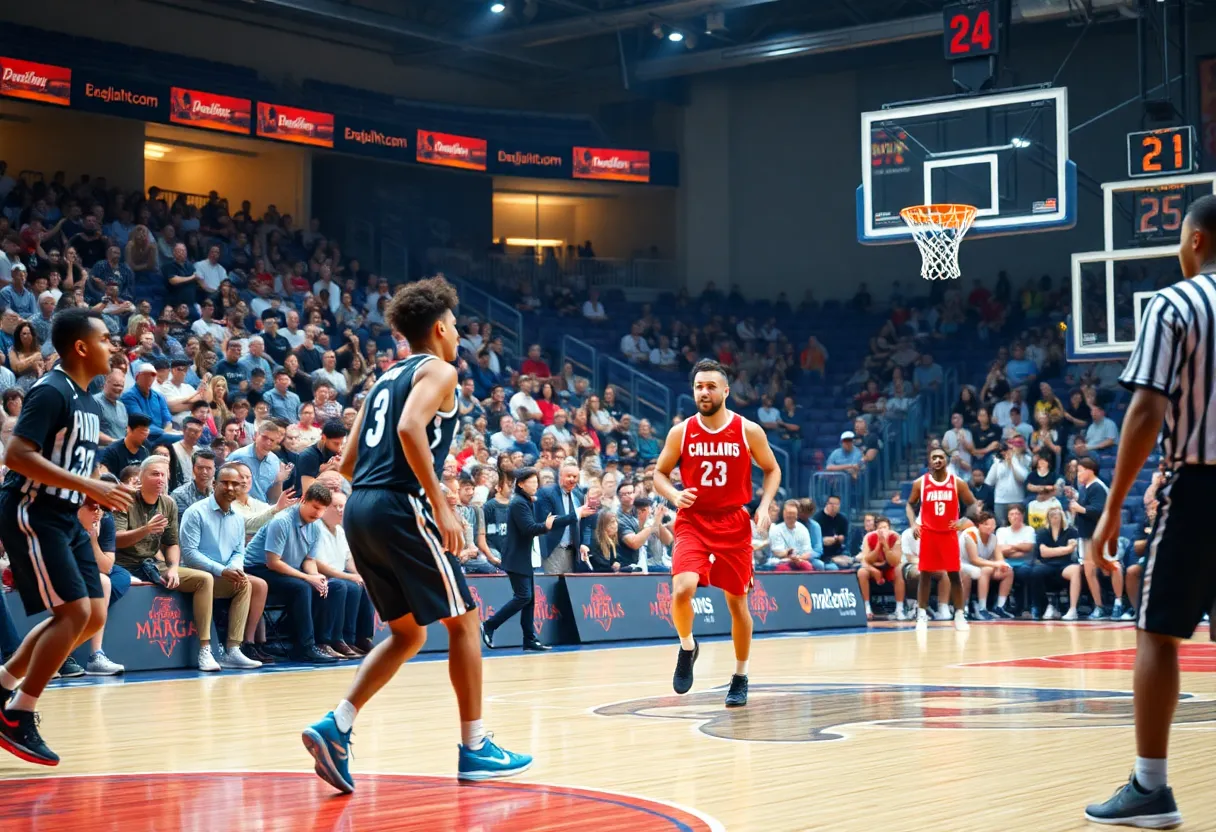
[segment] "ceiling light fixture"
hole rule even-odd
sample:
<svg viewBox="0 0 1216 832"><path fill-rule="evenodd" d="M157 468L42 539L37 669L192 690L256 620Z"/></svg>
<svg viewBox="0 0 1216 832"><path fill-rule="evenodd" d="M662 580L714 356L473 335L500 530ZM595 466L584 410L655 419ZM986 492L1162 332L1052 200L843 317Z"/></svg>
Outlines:
<svg viewBox="0 0 1216 832"><path fill-rule="evenodd" d="M681 32L677 31L673 31L667 36L669 41L678 43L684 41L684 36Z"/></svg>
<svg viewBox="0 0 1216 832"><path fill-rule="evenodd" d="M505 4L501 2L494 2L490 7L490 12L497 15L505 12L506 8Z"/></svg>

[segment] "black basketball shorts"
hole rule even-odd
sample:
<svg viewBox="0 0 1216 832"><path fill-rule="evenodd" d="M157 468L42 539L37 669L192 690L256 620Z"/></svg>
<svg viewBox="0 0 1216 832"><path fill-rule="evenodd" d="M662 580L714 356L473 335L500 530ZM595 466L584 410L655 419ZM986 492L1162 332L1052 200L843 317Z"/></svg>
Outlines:
<svg viewBox="0 0 1216 832"><path fill-rule="evenodd" d="M84 598L103 598L103 591L97 564L89 537L70 505L53 500L49 506L40 506L18 492L6 491L0 494L0 538L9 557L15 583L28 616Z"/></svg>
<svg viewBox="0 0 1216 832"><path fill-rule="evenodd" d="M1216 503L1216 466L1184 466L1175 473L1157 494L1160 502L1156 527L1148 545L1143 577L1138 627L1150 633L1190 639L1206 612L1212 610L1216 595L1216 555L1210 549L1211 514Z"/></svg>
<svg viewBox="0 0 1216 832"><path fill-rule="evenodd" d="M388 622L412 613L419 626L458 616L475 607L459 562L452 554L444 552L440 535L426 499L405 492L380 489L355 489L348 500L343 517L343 526L358 572L363 578L370 597L382 621Z"/></svg>

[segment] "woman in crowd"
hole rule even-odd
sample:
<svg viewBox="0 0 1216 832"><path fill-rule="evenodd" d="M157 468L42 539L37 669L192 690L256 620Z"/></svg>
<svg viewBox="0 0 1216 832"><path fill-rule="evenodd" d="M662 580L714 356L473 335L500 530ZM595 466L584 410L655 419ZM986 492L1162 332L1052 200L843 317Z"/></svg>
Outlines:
<svg viewBox="0 0 1216 832"><path fill-rule="evenodd" d="M602 408L612 420L612 425L611 430L618 430L621 418L624 414L625 410L617 401L616 388L612 385L606 385L601 402Z"/></svg>
<svg viewBox="0 0 1216 832"><path fill-rule="evenodd" d="M979 403L975 395L974 388L970 385L963 385L960 390L959 397L951 412L963 415L963 425L968 429L978 421Z"/></svg>
<svg viewBox="0 0 1216 832"><path fill-rule="evenodd" d="M46 364L37 335L31 323L22 320L13 331L13 345L9 351L8 357L9 367L15 376L18 387L25 391L29 390L43 374Z"/></svg>
<svg viewBox="0 0 1216 832"><path fill-rule="evenodd" d="M600 453L600 440L598 434L589 428L586 408L578 408L574 411L570 428L579 456L585 460L592 459Z"/></svg>
<svg viewBox="0 0 1216 832"><path fill-rule="evenodd" d="M353 398L362 387L367 377L367 368L362 357L357 350L352 350L348 367L342 372L346 382L346 388L348 392L348 403L353 402Z"/></svg>
<svg viewBox="0 0 1216 832"><path fill-rule="evenodd" d="M126 264L133 271L137 286L148 286L160 283L159 258L157 246L148 228L143 225L136 225L132 230L125 251Z"/></svg>
<svg viewBox="0 0 1216 832"><path fill-rule="evenodd" d="M614 471L606 471L602 474L600 482L602 490L601 505L604 509L609 509L613 511L619 510L619 500L617 496L617 492L621 479L619 474Z"/></svg>
<svg viewBox="0 0 1216 832"><path fill-rule="evenodd" d="M515 471L515 488L510 503L505 549L502 554L502 569L507 572L514 595L483 627L483 639L487 647L492 648L494 632L508 620L518 613L523 636L523 650L542 651L551 649L537 639L533 626L533 607L534 585L532 557L534 539L557 527L568 525L577 515L573 514L558 518L551 514L543 521L537 520L534 509L535 495L539 487L538 471L533 468L522 468Z"/></svg>
<svg viewBox="0 0 1216 832"><path fill-rule="evenodd" d="M1041 410L1036 407L1035 414L1036 423L1035 430L1032 434L1030 442L1030 448L1035 454L1045 453L1049 455L1050 463L1053 472L1062 449L1058 443L1058 432L1051 425L1049 411Z"/></svg>
<svg viewBox="0 0 1216 832"><path fill-rule="evenodd" d="M1034 406L1034 413L1037 423L1037 418L1040 413L1046 413L1050 426L1055 427L1064 417L1065 406L1055 394L1053 389L1048 382L1041 382L1039 386L1039 396Z"/></svg>
<svg viewBox="0 0 1216 832"><path fill-rule="evenodd" d="M1070 392L1069 405L1062 410L1062 426L1066 427L1069 437L1085 431L1092 422L1092 416L1090 406L1082 389L1076 388Z"/></svg>
<svg viewBox="0 0 1216 832"><path fill-rule="evenodd" d="M19 387L12 387L4 391L0 404L3 410L3 425L0 429L0 442L6 449L11 441L12 433L22 408L25 392Z"/></svg>
<svg viewBox="0 0 1216 832"><path fill-rule="evenodd" d="M216 426L221 425L233 415L228 406L229 389L226 378L220 374L211 378L209 384L212 396L211 403L212 417ZM218 434L213 425L209 425L217 436Z"/></svg>
<svg viewBox="0 0 1216 832"><path fill-rule="evenodd" d="M316 414L314 405L310 402L303 402L299 409L297 426L300 432L300 441L306 446L314 445L321 438L321 426L316 423Z"/></svg>
<svg viewBox="0 0 1216 832"><path fill-rule="evenodd" d="M539 409L542 414L542 424L546 426L552 425L554 418L554 414L561 408L556 398L555 389L552 383L545 381L541 386L540 393L537 399L537 404Z"/></svg>
<svg viewBox="0 0 1216 832"><path fill-rule="evenodd" d="M600 573L620 572L621 566L618 556L618 520L616 511L612 510L601 509L597 515L592 544L590 548L590 562L592 571Z"/></svg>
<svg viewBox="0 0 1216 832"><path fill-rule="evenodd" d="M602 444L605 436L615 430L615 423L610 413L601 408L601 401L598 395L591 395L588 399L586 405L587 418L591 429L599 434L598 441Z"/></svg>
<svg viewBox="0 0 1216 832"><path fill-rule="evenodd" d="M1032 616L1037 619L1041 610L1043 620L1053 620L1061 617L1053 605L1047 604L1046 592L1067 583L1069 590L1069 610L1061 618L1067 621L1077 620L1077 604L1080 594L1082 573L1080 564L1073 562L1078 542L1076 530L1065 526L1063 512L1056 507L1048 512L1047 527L1038 532L1036 544L1036 562L1031 571L1032 607Z"/></svg>
<svg viewBox="0 0 1216 832"><path fill-rule="evenodd" d="M637 452L639 462L644 465L657 461L661 447L659 439L654 435L651 423L646 419L641 419L638 425Z"/></svg>

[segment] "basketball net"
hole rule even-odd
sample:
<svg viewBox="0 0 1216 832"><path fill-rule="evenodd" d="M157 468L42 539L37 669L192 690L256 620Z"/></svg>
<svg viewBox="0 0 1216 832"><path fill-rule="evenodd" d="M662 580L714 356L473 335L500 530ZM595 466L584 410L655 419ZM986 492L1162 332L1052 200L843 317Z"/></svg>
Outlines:
<svg viewBox="0 0 1216 832"><path fill-rule="evenodd" d="M973 206L958 204L915 205L902 209L900 213L909 228L922 255L922 265L921 276L927 280L958 279L961 274L958 259L959 245L975 219L977 208Z"/></svg>

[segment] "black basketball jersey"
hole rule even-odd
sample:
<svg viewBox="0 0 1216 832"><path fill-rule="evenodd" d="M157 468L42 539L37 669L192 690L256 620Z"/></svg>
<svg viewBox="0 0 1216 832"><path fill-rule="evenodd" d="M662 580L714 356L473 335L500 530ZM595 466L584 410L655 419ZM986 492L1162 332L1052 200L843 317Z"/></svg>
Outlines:
<svg viewBox="0 0 1216 832"><path fill-rule="evenodd" d="M42 456L53 464L79 476L90 477L95 467L100 433L100 408L96 401L59 368L55 368L36 383L25 398L13 435L28 440L39 448ZM58 506L73 512L84 502L84 493L48 486L10 470L2 484L5 491L18 491L29 496L36 505L44 508Z"/></svg>
<svg viewBox="0 0 1216 832"><path fill-rule="evenodd" d="M441 360L431 354L417 354L400 361L384 373L369 392L358 444L358 453L352 484L352 488L377 488L408 491L417 494L421 493L420 480L409 465L397 434L397 426L406 401L412 390L415 373L426 361ZM444 462L448 454L458 420L458 405L454 399L451 411L437 413L427 429L427 436L433 456L436 473L441 479Z"/></svg>

